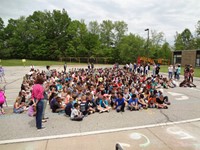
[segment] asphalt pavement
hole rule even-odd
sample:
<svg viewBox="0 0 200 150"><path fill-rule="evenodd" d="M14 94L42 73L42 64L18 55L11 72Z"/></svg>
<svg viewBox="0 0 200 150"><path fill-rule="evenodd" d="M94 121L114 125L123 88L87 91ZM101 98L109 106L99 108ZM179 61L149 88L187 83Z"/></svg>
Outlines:
<svg viewBox="0 0 200 150"><path fill-rule="evenodd" d="M200 139L199 135L200 121L200 93L199 95L200 87L199 78L195 78L194 83L198 86L195 88L182 88L178 87L171 89L163 89L164 94L168 96L171 103L168 109L149 109L136 112L131 112L127 110L123 113L117 113L113 110L108 113L101 114L97 113L84 118L83 122L75 122L71 120L63 114L53 114L48 107L46 114L49 118L45 125L45 130L37 131L35 124L35 118L29 117L26 113L20 114L15 114L11 113L14 102L20 89L23 77L29 71L30 67L5 67L5 70L7 83L0 84L1 86L5 86L6 90L7 101L8 107L5 107L7 114L0 116L0 150L15 149L23 150L42 149L46 150L57 149L68 149L75 150L79 149L86 150L92 150L96 149L105 150L115 149L117 143L124 149L200 149ZM56 69L61 70L63 66L51 66ZM35 67L38 69L45 70L45 67ZM75 66L70 66L67 68L74 67Z"/></svg>

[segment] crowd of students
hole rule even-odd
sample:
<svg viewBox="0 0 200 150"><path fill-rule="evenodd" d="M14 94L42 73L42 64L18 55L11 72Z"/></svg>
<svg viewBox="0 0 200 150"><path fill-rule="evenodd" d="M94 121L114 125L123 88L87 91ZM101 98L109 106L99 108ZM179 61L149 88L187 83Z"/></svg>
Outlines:
<svg viewBox="0 0 200 150"><path fill-rule="evenodd" d="M135 111L151 108L155 108L166 109L170 103L167 96L166 96L158 89L162 87L166 88L173 87L172 83L157 72L156 76L151 76L149 70L143 71L140 68L150 68L148 67L143 67L139 66L135 69L127 65L120 69L118 65L111 68L100 68L88 67L87 69L79 68L75 68L68 71L63 71L51 70L49 65L45 71L35 70L33 67L30 72L25 76L18 96L14 104L14 113L22 113L28 109L29 116L35 116L41 118L41 122L46 122L45 111L46 106L50 106L53 113L65 113L69 116L71 120L82 120L86 116L97 112L100 113L109 112L114 109L117 112L123 112L126 110ZM36 83L43 86L43 90L39 90L36 87ZM36 96L38 91L40 91L40 98ZM42 128L41 125L37 125L38 129ZM38 106L40 101L41 108ZM38 112L41 115L37 116ZM41 97L41 91L43 95Z"/></svg>
<svg viewBox="0 0 200 150"><path fill-rule="evenodd" d="M127 64L123 67L121 69L117 63L114 67L108 68L94 68L93 64L87 68L73 68L67 72L66 65L64 66L64 70L60 72L47 66L45 71L36 70L33 66L30 72L24 77L20 92L15 101L13 111L15 113L21 113L28 110L28 116L36 116L36 125L38 129L42 129L42 123L47 121L48 117L45 117L45 110L48 105L53 113L65 113L72 120L80 121L86 116L95 113L100 113L109 112L114 110L117 112L123 112L126 110L131 111L135 111L152 108L167 109L170 104L168 97L164 95L160 89L161 87L166 88L175 88L177 85L172 78L163 77L163 76L159 74L160 65L153 65L152 73L150 73L150 64L145 65Z"/></svg>

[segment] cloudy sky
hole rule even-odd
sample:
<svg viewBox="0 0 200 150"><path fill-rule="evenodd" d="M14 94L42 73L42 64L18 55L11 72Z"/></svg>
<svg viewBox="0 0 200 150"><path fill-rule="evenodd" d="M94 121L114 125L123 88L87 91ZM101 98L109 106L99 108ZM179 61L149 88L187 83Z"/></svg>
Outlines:
<svg viewBox="0 0 200 150"><path fill-rule="evenodd" d="M200 0L0 0L0 16L4 21L6 25L9 18L17 19L21 16L26 16L31 15L34 11L39 10L50 10L57 9L61 10L64 8L68 13L72 20L77 19L77 20L84 19L86 23L97 20L96 21L100 22L103 20L121 21L121 20L125 21L128 25L128 31L141 36L145 38L148 34L143 30L147 28L151 30L155 30L158 32L164 32L166 40L172 44L173 44L174 38L176 31L180 33L186 28L190 29L193 34L195 31L195 26L200 18Z"/></svg>

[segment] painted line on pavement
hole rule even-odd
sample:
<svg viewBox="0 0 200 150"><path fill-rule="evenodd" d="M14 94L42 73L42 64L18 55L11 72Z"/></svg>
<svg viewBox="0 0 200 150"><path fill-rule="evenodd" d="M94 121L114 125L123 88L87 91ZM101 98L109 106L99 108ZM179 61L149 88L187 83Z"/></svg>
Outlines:
<svg viewBox="0 0 200 150"><path fill-rule="evenodd" d="M135 130L147 128L150 128L162 126L174 125L178 124L187 123L193 122L200 121L200 118L195 118L197 119L182 120L184 121L171 122L155 124L145 125L143 126L129 127L114 129L105 130L95 131L85 132L79 133L65 134L61 135L47 136L42 137L24 138L20 139L4 140L0 141L0 145L5 144L20 143L29 142L45 140L57 139L62 138L66 138L82 136L92 135L99 134L109 133L123 131ZM35 131L38 132L42 132L42 130L40 131Z"/></svg>

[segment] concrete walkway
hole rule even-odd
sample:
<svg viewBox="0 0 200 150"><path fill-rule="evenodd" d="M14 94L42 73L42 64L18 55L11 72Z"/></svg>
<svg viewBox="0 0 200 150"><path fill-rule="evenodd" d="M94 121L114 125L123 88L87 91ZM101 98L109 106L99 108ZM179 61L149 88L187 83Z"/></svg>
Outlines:
<svg viewBox="0 0 200 150"><path fill-rule="evenodd" d="M6 107L7 114L4 116L0 116L0 150L56 150L54 149L63 150L114 150L117 143L125 150L145 149L152 150L162 149L163 150L173 149L188 150L196 150L200 149L200 118L199 120L200 106L199 95L200 87L199 78L195 78L195 84L199 86L196 88L183 88L167 89L165 92L169 97L171 101L174 100L168 110L164 110L150 109L138 112L134 112L134 114L128 111L122 114L118 114L114 111L103 114L95 114L88 117L82 122L73 122L62 115L53 114L49 111L49 119L45 126L48 127L44 130L38 132L35 127L35 119L29 117L25 114L15 115L17 114L11 114L14 101L20 89L23 75L29 72L30 67L8 67L5 68L7 83L5 84L8 105L12 107ZM60 70L62 66L52 66L52 69ZM36 69L45 70L45 67L38 67Z"/></svg>
<svg viewBox="0 0 200 150"><path fill-rule="evenodd" d="M180 124L152 127L145 127L140 129L123 131L117 132L111 132L102 134L100 133L98 134L88 133L77 136L75 135L71 137L45 140L29 142L16 143L0 145L0 150L56 150L54 149L63 150L112 150L116 149L117 142L123 150L138 150L142 149L151 150L200 150L200 121L195 121L193 122ZM40 132L42 131L37 131Z"/></svg>

